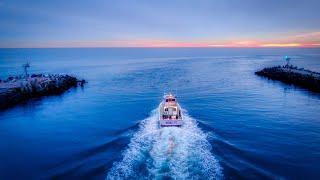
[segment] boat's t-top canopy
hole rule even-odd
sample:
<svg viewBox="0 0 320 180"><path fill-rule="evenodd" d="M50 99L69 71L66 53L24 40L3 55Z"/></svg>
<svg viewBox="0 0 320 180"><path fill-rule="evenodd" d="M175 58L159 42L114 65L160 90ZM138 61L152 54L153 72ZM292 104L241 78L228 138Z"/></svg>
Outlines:
<svg viewBox="0 0 320 180"><path fill-rule="evenodd" d="M165 94L164 100L165 98L165 103L168 105L176 105L176 100L175 96L170 93L166 95Z"/></svg>

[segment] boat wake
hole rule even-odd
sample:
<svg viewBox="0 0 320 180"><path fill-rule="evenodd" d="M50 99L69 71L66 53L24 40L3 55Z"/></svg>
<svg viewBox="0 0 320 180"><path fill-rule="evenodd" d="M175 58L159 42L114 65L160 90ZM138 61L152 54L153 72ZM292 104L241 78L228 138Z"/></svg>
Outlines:
<svg viewBox="0 0 320 180"><path fill-rule="evenodd" d="M168 127L160 128L158 122L158 111L154 110L149 117L143 120L140 124L140 128L137 133L133 136L128 147L123 153L123 158L120 162L115 162L109 172L106 179L125 179L129 178L140 179L160 179L164 178L183 179L200 179L204 178L209 179L220 179L223 177L221 168L218 162L210 151L212 147L208 141L206 135L197 125L196 121L189 116L186 112L183 112L184 120L184 125L181 127Z"/></svg>

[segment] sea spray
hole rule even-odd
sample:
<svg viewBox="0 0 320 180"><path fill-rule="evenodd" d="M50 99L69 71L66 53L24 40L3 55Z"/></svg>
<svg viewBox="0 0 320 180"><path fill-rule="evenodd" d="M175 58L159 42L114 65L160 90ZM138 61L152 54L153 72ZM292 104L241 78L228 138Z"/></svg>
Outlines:
<svg viewBox="0 0 320 180"><path fill-rule="evenodd" d="M187 114L185 110L183 113L184 123L183 127L168 127L160 128L158 122L159 115L157 110L154 110L149 117L141 121L139 130L132 138L128 147L123 153L123 158L120 162L115 162L109 172L106 179L125 179L129 178L140 179L161 179L165 178L182 179L220 179L223 177L221 168L211 151L211 146L207 139L206 135L197 125L196 121Z"/></svg>

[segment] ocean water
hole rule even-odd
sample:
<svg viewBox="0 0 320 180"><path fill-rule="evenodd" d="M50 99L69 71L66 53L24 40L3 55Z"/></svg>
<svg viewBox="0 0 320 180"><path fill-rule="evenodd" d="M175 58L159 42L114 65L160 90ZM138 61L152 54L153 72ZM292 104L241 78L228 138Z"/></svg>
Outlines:
<svg viewBox="0 0 320 180"><path fill-rule="evenodd" d="M284 64L283 56L287 55L292 57L292 64L312 70L320 72L320 49L274 48L175 48L89 48L87 49L0 49L0 78L23 73L21 65L27 61L31 63L30 73L64 73L73 74L88 81L84 88L71 89L61 95L38 98L0 112L0 179L86 178L101 179L226 179L253 178L320 179L320 95L306 90L256 76L255 71L267 66ZM182 128L159 128L157 122L157 109L164 93L169 91L175 93L184 111L185 123Z"/></svg>

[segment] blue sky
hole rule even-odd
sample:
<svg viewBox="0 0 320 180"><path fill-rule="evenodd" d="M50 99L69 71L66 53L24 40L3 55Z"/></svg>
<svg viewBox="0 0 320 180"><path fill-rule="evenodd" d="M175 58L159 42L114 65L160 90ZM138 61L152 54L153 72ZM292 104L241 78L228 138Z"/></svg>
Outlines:
<svg viewBox="0 0 320 180"><path fill-rule="evenodd" d="M316 45L320 43L320 0L299 1L295 0L211 0L181 0L177 1L163 0L159 1L147 0L136 1L130 0L98 1L70 0L66 1L60 0L0 0L0 47L33 47L60 46L64 47L73 46L140 46L156 44L179 46L188 45L198 46L235 44L239 42L245 45L268 44L311 44Z"/></svg>

